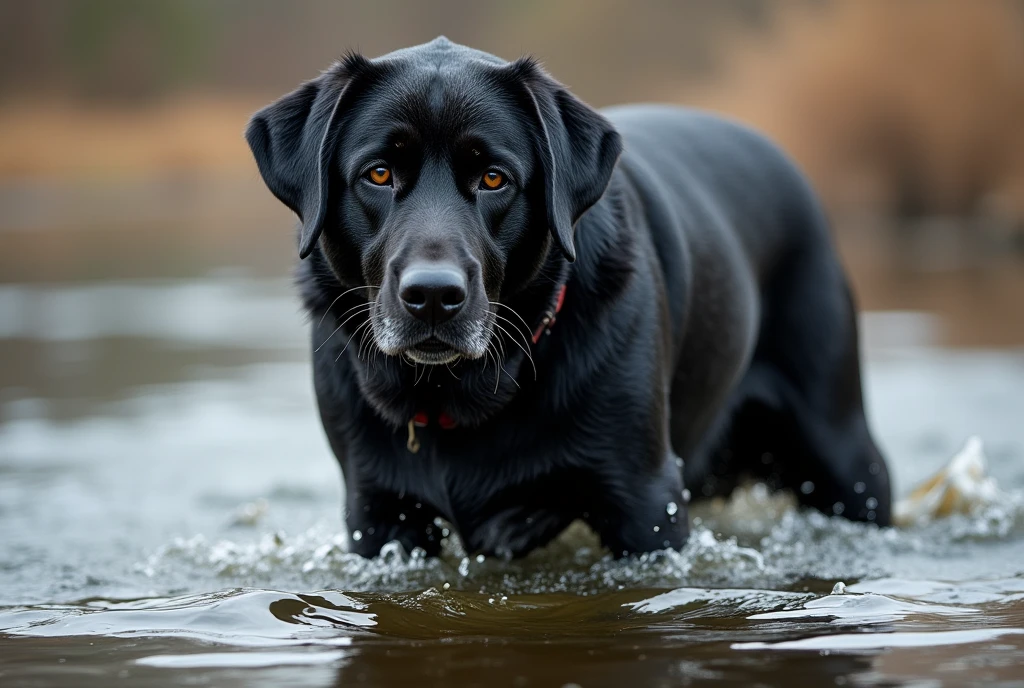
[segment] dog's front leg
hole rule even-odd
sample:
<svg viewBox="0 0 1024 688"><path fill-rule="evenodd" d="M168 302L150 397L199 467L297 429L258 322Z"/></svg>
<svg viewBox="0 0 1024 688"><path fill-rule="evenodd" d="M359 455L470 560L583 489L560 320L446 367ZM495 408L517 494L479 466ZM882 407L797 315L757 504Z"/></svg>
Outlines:
<svg viewBox="0 0 1024 688"><path fill-rule="evenodd" d="M376 556L384 544L393 541L399 541L408 553L417 547L422 548L429 557L439 555L443 535L440 528L435 522L438 513L426 503L408 495L402 496L389 492L366 488L358 490L350 489L347 494L345 516L350 538L350 551L366 557Z"/></svg>
<svg viewBox="0 0 1024 688"><path fill-rule="evenodd" d="M577 517L573 511L541 507L537 505L526 505L502 509L466 524L461 532L467 551L499 556L508 559L524 556L539 547L543 547L560 534Z"/></svg>
<svg viewBox="0 0 1024 688"><path fill-rule="evenodd" d="M681 549L688 539L689 527L687 504L683 494L682 479L673 455L670 453L655 474L616 472L603 475L604 494L594 509L586 514L585 519L598 534L603 542L616 557L665 549Z"/></svg>

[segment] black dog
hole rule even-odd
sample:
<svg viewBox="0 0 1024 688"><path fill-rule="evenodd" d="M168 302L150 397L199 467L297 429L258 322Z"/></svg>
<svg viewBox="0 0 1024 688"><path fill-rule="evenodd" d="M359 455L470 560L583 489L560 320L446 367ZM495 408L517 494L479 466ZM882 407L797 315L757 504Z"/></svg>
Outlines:
<svg viewBox="0 0 1024 688"><path fill-rule="evenodd" d="M346 517L355 552L374 556L388 540L438 553L442 518L459 532L468 550L518 557L548 542L575 519L584 519L616 555L684 545L688 534L686 483L697 497L727 494L744 475L795 491L801 503L852 519L890 523L890 491L886 467L869 434L862 405L855 310L821 210L802 176L778 150L754 132L710 115L667 106L624 107L598 114L527 59L510 62L440 39L371 60L353 54L255 115L245 133L266 184L300 219L300 285L313 322L314 380L323 425L347 481Z"/></svg>

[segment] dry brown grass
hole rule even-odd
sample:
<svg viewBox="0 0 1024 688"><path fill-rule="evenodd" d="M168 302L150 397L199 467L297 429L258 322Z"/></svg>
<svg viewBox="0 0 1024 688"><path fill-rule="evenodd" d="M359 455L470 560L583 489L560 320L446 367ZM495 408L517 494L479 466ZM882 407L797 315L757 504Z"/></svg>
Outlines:
<svg viewBox="0 0 1024 688"><path fill-rule="evenodd" d="M247 118L263 102L258 99L200 98L194 97L166 101L146 107L125 108L30 102L7 104L0 110L0 128L3 144L0 148L0 178L70 178L108 180L201 171L205 173L232 173L252 170L251 159L242 134Z"/></svg>
<svg viewBox="0 0 1024 688"><path fill-rule="evenodd" d="M1012 206L1018 218L1024 218L1024 7L1018 2L998 0L967 2L960 0L859 0L829 4L818 10L799 9L782 13L772 33L753 41L745 37L733 45L729 76L695 97L697 102L735 115L767 131L796 156L835 209L866 208L894 214L944 213L971 214L993 199Z"/></svg>
<svg viewBox="0 0 1024 688"><path fill-rule="evenodd" d="M768 30L739 32L718 42L727 66L706 86L660 96L726 111L768 132L798 159L835 212L869 211L892 216L939 214L969 215L992 210L1020 221L1024 216L1024 7L1019 0L847 0L818 7L794 2L777 11ZM8 103L0 107L0 179L47 177L83 179L115 179L183 173L252 173L253 165L241 135L247 116L268 97L182 97L144 108L89 108L57 103Z"/></svg>

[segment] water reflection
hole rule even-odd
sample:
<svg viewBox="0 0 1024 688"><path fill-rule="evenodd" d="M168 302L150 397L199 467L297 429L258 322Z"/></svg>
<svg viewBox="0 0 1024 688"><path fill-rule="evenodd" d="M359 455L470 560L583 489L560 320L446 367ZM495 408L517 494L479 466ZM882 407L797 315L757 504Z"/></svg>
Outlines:
<svg viewBox="0 0 1024 688"><path fill-rule="evenodd" d="M391 547L371 561L349 554L340 527L341 479L316 418L309 377L305 325L287 281L227 274L186 279L0 285L0 679L106 686L115 674L124 684L175 685L200 679L219 685L471 684L484 676L497 685L595 685L777 682L883 684L932 676L939 661L950 681L1009 678L1012 664L1024 660L1024 563L1019 552L1024 526L1023 354L1017 350L950 350L935 346L945 330L940 316L916 312L869 313L864 317L868 411L892 466L898 493L935 471L972 433L981 435L1002 496L983 510L906 530L885 530L794 510L791 502L754 485L729 501L695 507L693 537L683 552L660 552L625 560L610 559L587 529L574 527L550 547L516 563L467 557L453 539L440 559L424 559ZM846 595L829 595L837 579L848 583ZM918 646L928 638L950 644L939 650Z"/></svg>
<svg viewBox="0 0 1024 688"><path fill-rule="evenodd" d="M325 592L297 594L250 590L128 603L91 602L77 606L10 610L0 613L0 629L20 636L16 657L25 665L49 647L42 639L86 635L99 645L126 677L155 684L174 681L179 670L204 669L211 680L255 677L248 670L275 666L288 680L310 685L451 685L489 674L498 685L620 685L629 680L666 686L712 679L732 685L786 674L788 681L846 681L874 686L892 681L891 671L908 679L927 674L922 663L942 646L945 656L971 656L968 664L947 666L946 679L957 681L978 675L980 663L989 678L1009 678L1009 667L1024 658L1024 630L1021 626L1023 579L988 580L979 585L995 595L978 608L920 601L942 583L901 584L910 599L871 593L826 594L688 588L664 592L629 590L587 598L574 595L521 596L499 602L477 595L432 590L406 595ZM304 674L306 666L330 666L337 674ZM138 642L112 644L110 638L138 638ZM959 628L949 631L948 620L956 618Z"/></svg>

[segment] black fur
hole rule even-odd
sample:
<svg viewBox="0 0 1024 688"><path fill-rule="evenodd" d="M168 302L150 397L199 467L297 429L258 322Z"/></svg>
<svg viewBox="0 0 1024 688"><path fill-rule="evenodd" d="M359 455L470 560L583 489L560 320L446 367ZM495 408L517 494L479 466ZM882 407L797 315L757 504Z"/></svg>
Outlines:
<svg viewBox="0 0 1024 688"><path fill-rule="evenodd" d="M794 490L801 502L828 513L887 525L891 516L887 469L868 432L862 405L855 310L819 205L798 171L777 149L754 132L711 115L660 105L593 111L527 59L511 63L440 39L370 61L353 55L254 116L246 133L267 187L301 217L299 285L312 321L314 380L323 425L346 478L346 518L356 552L373 556L389 539L436 554L440 544L438 516L453 525L470 550L518 557L547 542L576 518L586 520L615 554L681 547L689 535L684 482L697 498L728 493L745 474ZM407 315L395 287L409 264L454 265L469 285L465 304L450 322L433 326ZM447 364L423 365L408 361L428 339L461 359ZM552 329L535 344L529 339L565 283L565 304ZM481 174L495 165L511 183L493 193L480 186ZM375 186L364 177L375 164L393 171L393 186ZM431 425L415 430L419 451L407 449L409 420L425 412ZM458 423L452 430L439 427L442 414Z"/></svg>

